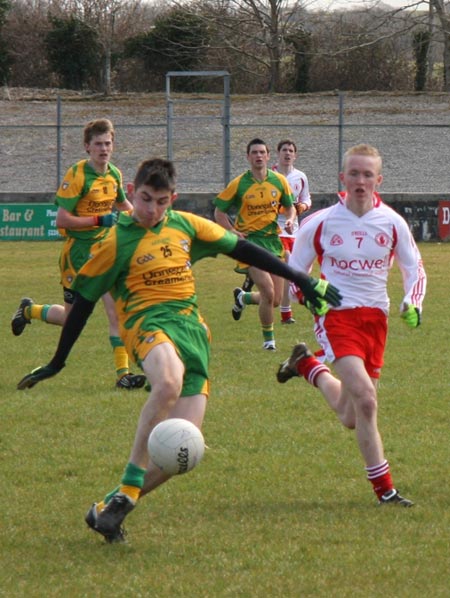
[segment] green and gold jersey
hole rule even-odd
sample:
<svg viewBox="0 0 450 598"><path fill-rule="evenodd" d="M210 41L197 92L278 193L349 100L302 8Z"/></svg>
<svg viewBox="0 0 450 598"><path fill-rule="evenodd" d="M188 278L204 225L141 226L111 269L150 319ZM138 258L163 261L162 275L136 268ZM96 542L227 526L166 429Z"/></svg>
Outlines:
<svg viewBox="0 0 450 598"><path fill-rule="evenodd" d="M150 309L172 310L176 313L198 314L194 275L191 264L204 257L215 257L218 253L230 253L237 244L237 236L211 221L190 213L168 210L162 222L152 229L144 228L134 221L130 213L121 213L118 222L103 239L92 246L90 258L79 271L72 288L91 301L97 301L105 292L110 291L115 301L120 322L124 328L131 328L135 321Z"/></svg>
<svg viewBox="0 0 450 598"><path fill-rule="evenodd" d="M55 203L69 212L77 216L101 216L111 213L115 202L121 203L127 199L122 184L122 174L113 164L108 164L108 170L104 175L95 171L86 159L75 163L67 172L55 196ZM92 226L75 230L65 229L65 234L70 237L85 239L105 234L103 228Z"/></svg>
<svg viewBox="0 0 450 598"><path fill-rule="evenodd" d="M221 212L227 212L233 209L236 213L234 226L237 231L248 234L256 233L265 236L279 235L277 220L280 207L289 207L293 205L294 201L293 195L286 178L282 175L269 169L266 178L262 182L255 179L250 170L232 180L228 185L214 200L215 205Z"/></svg>

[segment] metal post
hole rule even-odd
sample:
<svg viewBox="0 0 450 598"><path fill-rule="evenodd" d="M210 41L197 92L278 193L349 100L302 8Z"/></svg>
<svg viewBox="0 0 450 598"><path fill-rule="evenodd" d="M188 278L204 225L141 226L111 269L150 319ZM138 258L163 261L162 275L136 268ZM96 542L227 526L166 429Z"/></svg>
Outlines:
<svg viewBox="0 0 450 598"><path fill-rule="evenodd" d="M170 96L170 73L166 73L166 98L167 114L166 133L167 153L167 157L169 160L173 160L173 103Z"/></svg>
<svg viewBox="0 0 450 598"><path fill-rule="evenodd" d="M338 146L338 189L342 191L342 184L339 177L339 174L342 169L343 153L343 144L344 122L344 94L341 92L339 92L339 126L338 133L339 137Z"/></svg>
<svg viewBox="0 0 450 598"><path fill-rule="evenodd" d="M231 166L230 133L230 75L226 74L224 77L224 98L223 121L223 134L224 156L224 188L228 184L231 178Z"/></svg>
<svg viewBox="0 0 450 598"><path fill-rule="evenodd" d="M62 154L61 129L61 98L58 94L57 99L57 123L56 127L57 137L56 148L57 154L57 158L56 171L57 169L56 178L56 189L58 189L61 183L61 176Z"/></svg>

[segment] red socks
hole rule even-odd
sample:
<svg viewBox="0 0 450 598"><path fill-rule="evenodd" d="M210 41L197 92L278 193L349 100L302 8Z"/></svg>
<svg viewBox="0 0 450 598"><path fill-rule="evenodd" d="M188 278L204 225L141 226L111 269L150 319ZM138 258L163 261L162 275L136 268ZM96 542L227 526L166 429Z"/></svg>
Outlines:
<svg viewBox="0 0 450 598"><path fill-rule="evenodd" d="M311 356L300 360L297 367L298 373L306 379L311 385L317 386L316 382L319 375L324 372L330 372L329 368L318 360L315 356Z"/></svg>
<svg viewBox="0 0 450 598"><path fill-rule="evenodd" d="M380 500L383 495L393 489L393 484L389 468L389 464L387 460L384 460L381 464L374 466L366 467L367 476L368 480L372 483L374 491L378 498Z"/></svg>

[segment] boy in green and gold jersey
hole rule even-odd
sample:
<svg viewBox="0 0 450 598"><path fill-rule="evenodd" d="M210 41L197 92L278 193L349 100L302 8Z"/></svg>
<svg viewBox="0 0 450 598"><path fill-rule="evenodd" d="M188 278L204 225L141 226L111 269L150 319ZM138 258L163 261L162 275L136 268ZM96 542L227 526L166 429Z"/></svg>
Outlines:
<svg viewBox="0 0 450 598"><path fill-rule="evenodd" d="M119 485L89 509L85 518L89 527L111 542L123 541L122 521L142 497L171 478L148 459L147 443L150 432L161 421L170 417L185 418L201 428L205 413L210 384L209 379L210 336L208 328L199 310L192 264L203 257L214 257L220 253L289 279L299 286L312 306L323 307L324 301L339 305L340 297L337 289L292 269L277 257L255 244L242 239L215 223L194 214L173 210L172 205L176 198L175 185L175 170L172 161L155 158L142 163L138 169L130 195L133 206L132 213L121 213L117 225L103 238L91 247L91 258L80 269L71 289L76 298L63 328L56 353L49 363L32 371L19 382L18 389L30 388L61 370L97 301L109 289L116 304L122 337L130 354L145 373L151 388L148 398L141 411L129 459Z"/></svg>
<svg viewBox="0 0 450 598"><path fill-rule="evenodd" d="M110 161L113 149L114 131L112 123L107 118L88 122L84 129L84 145L89 157L74 164L67 172L56 194L55 201L58 207L56 221L61 234L66 238L64 242L59 261L64 297L64 305L54 304L37 304L28 297L23 298L11 321L12 331L15 336L21 335L27 325L34 319L62 326L72 306L74 297L70 287L78 271L88 259L92 245L105 236L114 222L113 210L129 210L133 207L127 199L123 188L121 172ZM129 390L142 387L145 383L145 376L130 374L128 356L123 343L119 336L116 309L108 292L102 297L109 324L110 343L112 347L117 378L116 387Z"/></svg>
<svg viewBox="0 0 450 598"><path fill-rule="evenodd" d="M291 232L296 215L293 195L287 180L283 175L269 169L267 165L270 157L268 145L262 140L256 137L247 146L247 159L251 168L234 179L228 185L215 199L215 220L225 228L232 231L240 237L265 248L280 259L284 259L284 250L279 235L278 216L280 208L283 208L286 219L285 228ZM236 268L237 272L247 273L258 288L258 292L245 292L240 288L234 289L235 306L232 311L234 319L239 319L242 309L249 304L258 304L263 337L263 349L276 350L274 335L274 308L280 304L284 283L283 279L258 268L240 262ZM233 224L229 219L228 211L236 211Z"/></svg>

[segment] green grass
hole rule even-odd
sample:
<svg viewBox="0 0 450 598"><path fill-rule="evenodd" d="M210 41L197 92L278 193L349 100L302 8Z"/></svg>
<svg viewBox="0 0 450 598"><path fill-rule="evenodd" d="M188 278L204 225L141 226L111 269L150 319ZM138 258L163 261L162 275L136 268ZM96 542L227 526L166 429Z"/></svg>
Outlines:
<svg viewBox="0 0 450 598"><path fill-rule="evenodd" d="M231 289L242 281L228 258L204 261L196 266L200 304L213 332L212 391L203 432L210 450L195 471L172 481L145 498L127 520L129 545L106 545L84 525L83 517L89 506L117 483L127 459L139 412L146 396L142 390L129 393L113 390L114 376L105 315L98 305L62 374L26 392L15 391L16 382L28 371L52 357L60 329L35 322L17 339L10 333L10 318L21 296L28 295L41 302L60 302L57 268L59 243L2 243L0 344L3 365L0 375L1 427L1 534L0 597L100 597L107 596L171 598L348 597L448 597L450 554L448 403L449 395L449 244L423 244L421 248L430 280L422 327L410 332L396 315L402 295L399 272L394 268L391 285L392 313L388 346L381 384L379 424L395 481L403 493L417 502L413 509L379 508L368 485L353 433L342 428L316 391L300 379L280 386L274 376L277 365L298 339L314 343L308 312L296 307L297 326L276 328L278 351L274 354L263 352L256 310L248 308L238 324L231 319Z"/></svg>

